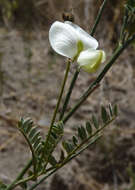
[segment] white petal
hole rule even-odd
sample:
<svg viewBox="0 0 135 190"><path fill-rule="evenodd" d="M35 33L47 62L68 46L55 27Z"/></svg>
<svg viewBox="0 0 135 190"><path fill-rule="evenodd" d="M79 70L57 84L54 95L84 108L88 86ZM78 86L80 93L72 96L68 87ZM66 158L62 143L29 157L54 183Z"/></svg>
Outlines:
<svg viewBox="0 0 135 190"><path fill-rule="evenodd" d="M53 23L49 31L49 40L52 47L57 53L64 56L69 58L73 58L77 53L77 49L78 35L73 27L67 24L57 21Z"/></svg>
<svg viewBox="0 0 135 190"><path fill-rule="evenodd" d="M90 73L95 72L96 72L102 62L105 61L105 55L104 51L100 50L95 50L87 49L89 50L82 51L79 56L77 62L79 63L80 67L81 68L85 71Z"/></svg>
<svg viewBox="0 0 135 190"><path fill-rule="evenodd" d="M77 25L69 21L66 21L65 23L71 26L75 29L78 34L79 38L82 42L84 46L84 50L89 49L97 49L98 45L98 41L90 35Z"/></svg>

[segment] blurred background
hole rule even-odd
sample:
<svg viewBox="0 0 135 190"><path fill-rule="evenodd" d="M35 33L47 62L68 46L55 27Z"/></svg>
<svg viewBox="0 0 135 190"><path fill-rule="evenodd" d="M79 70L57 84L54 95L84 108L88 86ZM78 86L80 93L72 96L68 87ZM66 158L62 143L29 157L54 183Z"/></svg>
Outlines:
<svg viewBox="0 0 135 190"><path fill-rule="evenodd" d="M30 157L30 153L23 138L16 128L16 124L20 117L31 117L39 127L44 135L47 133L53 110L56 104L58 93L65 69L66 59L56 54L51 48L48 39L48 32L52 23L57 20L62 21L62 13L72 13L75 18L75 23L79 25L90 33L93 24L101 4L102 0L28 0L0 0L0 181L7 183L11 182ZM135 123L135 98L134 94L135 82L135 58L134 54L135 50L131 45L119 58L103 80L101 85L87 100L68 122L65 131L65 139L76 133L75 125L83 123L90 118L92 113L99 114L101 104L108 105L107 103L118 104L119 110L119 116L116 122L112 124L105 130L102 139L54 175L46 182L40 185L37 189L41 190L45 189L50 190L110 190L131 190L135 189L134 182L135 184ZM100 47L98 48L104 49L107 55L107 59L109 59L119 37L125 0L109 0L103 14L100 24L99 24L94 37L99 41ZM98 73L90 74L81 71L73 93L69 108L70 109L87 87L96 77ZM68 82L66 88L67 89L74 72L74 66L72 66Z"/></svg>

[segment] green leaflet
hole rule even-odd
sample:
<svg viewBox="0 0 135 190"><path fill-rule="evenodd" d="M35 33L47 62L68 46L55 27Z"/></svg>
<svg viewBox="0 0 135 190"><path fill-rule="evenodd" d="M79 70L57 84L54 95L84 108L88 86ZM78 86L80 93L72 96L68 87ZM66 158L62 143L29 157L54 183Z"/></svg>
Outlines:
<svg viewBox="0 0 135 190"><path fill-rule="evenodd" d="M52 158L52 153L61 139L63 135L63 123L61 122L56 123L58 124L53 125L50 135L47 141L45 142L44 151L43 159L47 162L48 162L52 165L55 166L53 165L57 162L56 160L54 161L55 158Z"/></svg>
<svg viewBox="0 0 135 190"><path fill-rule="evenodd" d="M105 123L109 120L109 116L105 108L105 107L102 106L101 109L101 115L103 123Z"/></svg>
<svg viewBox="0 0 135 190"><path fill-rule="evenodd" d="M18 123L18 128L19 130L22 134L26 140L32 153L33 162L34 170L35 175L37 171L37 168L38 162L39 160L40 154L43 148L42 138L39 131L37 131L37 129L34 125L32 120L28 118L24 119L22 118Z"/></svg>
<svg viewBox="0 0 135 190"><path fill-rule="evenodd" d="M116 105L112 108L111 104L109 104L109 108L108 110L104 107L102 105L101 110L101 119L99 120L94 116L96 115L92 115L91 123L88 121L86 122L85 127L81 125L81 127L77 126L76 125L77 131L77 136L73 136L71 140L64 141L62 142L62 146L69 156L76 153L76 151L80 150L83 145L87 145L88 142L94 142L94 139L98 139L99 137L99 132L102 130L114 120L117 116L117 107ZM60 160L63 160L66 159L63 150L61 154L62 159L60 157ZM92 129L92 126L96 127L95 128L95 130ZM100 121L102 122L99 122Z"/></svg>
<svg viewBox="0 0 135 190"><path fill-rule="evenodd" d="M92 115L92 121L93 123L95 128L98 129L99 128L99 124L97 119L96 119L95 115Z"/></svg>
<svg viewBox="0 0 135 190"><path fill-rule="evenodd" d="M82 126L78 128L78 138L79 136L81 140L85 140L87 138L87 134L85 128Z"/></svg>
<svg viewBox="0 0 135 190"><path fill-rule="evenodd" d="M92 133L92 127L90 123L90 122L87 121L86 124L86 129L89 135L93 134Z"/></svg>

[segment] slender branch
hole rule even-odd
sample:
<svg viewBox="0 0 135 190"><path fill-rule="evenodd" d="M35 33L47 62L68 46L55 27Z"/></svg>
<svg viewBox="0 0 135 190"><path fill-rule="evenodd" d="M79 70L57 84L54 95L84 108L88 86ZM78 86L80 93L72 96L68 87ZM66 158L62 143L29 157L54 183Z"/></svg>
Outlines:
<svg viewBox="0 0 135 190"><path fill-rule="evenodd" d="M16 184L18 180L22 179L22 178L26 172L30 167L32 164L32 158L23 169L17 177L5 190L9 190L13 189L15 184Z"/></svg>
<svg viewBox="0 0 135 190"><path fill-rule="evenodd" d="M94 35L100 20L104 9L107 2L107 0L104 0L101 6L97 16L94 24L90 34L93 36ZM63 109L60 116L60 121L64 115L63 111L64 113L66 109L71 95L72 91L70 92L69 93L70 89L69 87L69 90L66 98L64 104ZM74 109L78 109L79 105L79 103L76 108L75 106L71 113L65 117L63 121L66 122L68 119L72 114L73 111L74 113ZM76 72L73 77L73 83L74 81L74 77L76 81L77 78L79 73L78 74L76 70ZM83 95L86 96L86 99L90 94L91 93L98 87L96 86L92 92L90 92L86 95L87 94ZM73 86L74 87L70 86L71 88L75 87ZM75 75L77 74L77 76ZM71 84L72 86L72 83ZM81 100L80 101L81 103Z"/></svg>
<svg viewBox="0 0 135 190"><path fill-rule="evenodd" d="M91 139L95 136L106 127L115 120L117 116L113 116L112 119L111 119L107 122L101 127L98 129L92 134L81 143L67 156L70 157L75 154L76 154L77 151L83 146Z"/></svg>
<svg viewBox="0 0 135 190"><path fill-rule="evenodd" d="M63 117L69 102L71 95L72 91L76 81L79 74L80 69L79 71L77 68L76 72L75 72L73 77L69 88L64 102L62 110L60 115L59 120L62 120Z"/></svg>
<svg viewBox="0 0 135 190"><path fill-rule="evenodd" d="M133 36L128 39L128 41L126 41L124 45L119 45L110 59L108 63L104 68L100 74L99 74L97 78L89 87L80 98L76 104L74 106L67 114L63 119L63 122L66 123L67 121L75 112L82 104L87 98L98 86L100 82L101 82L105 75L117 59L120 55L130 43L134 40L135 40L135 33Z"/></svg>
<svg viewBox="0 0 135 190"><path fill-rule="evenodd" d="M116 116L114 116L114 118L113 116L111 120L110 120L97 130L91 135L76 147L63 161L63 162L56 166L58 168L62 168L60 167L64 165L79 154L77 153L80 152L80 148L82 150L86 143L89 144L89 141L90 139L92 143L93 141L94 143L95 139L91 140L94 137L107 126L113 121L115 120ZM18 185L19 185L30 180L34 178L34 175L30 176L26 178L16 182L17 183L13 186L16 187ZM49 173L55 170L53 169L55 168L51 167L47 169L46 172L46 173L49 172ZM42 173L37 176L39 176L45 174L43 173ZM100 136L96 137L99 138L99 137ZM48 175L47 173L46 175Z"/></svg>
<svg viewBox="0 0 135 190"><path fill-rule="evenodd" d="M102 15L104 9L107 2L107 0L104 0L100 8L97 16L96 19L94 26L93 26L90 34L93 36L97 27L97 25L98 25Z"/></svg>
<svg viewBox="0 0 135 190"><path fill-rule="evenodd" d="M125 36L124 31L127 24L128 16L128 11L126 6L125 8L125 13L124 14L122 26L120 34L120 43L122 43L123 44Z"/></svg>
<svg viewBox="0 0 135 190"><path fill-rule="evenodd" d="M61 164L57 165L57 167L53 169L47 174L41 178L42 179L38 181L40 182L37 182L33 185L32 185L30 189L27 190L32 190L36 187L51 175L61 168L70 161L77 156L86 149L88 148L88 146L92 144L102 136L100 134L98 137L91 140L92 139L91 138L95 136L107 126L113 121L115 120L116 116L114 116L114 118L113 116L111 120L110 120L99 129L97 130L84 141L71 152L72 153L68 155ZM90 139L91 141L89 142Z"/></svg>
<svg viewBox="0 0 135 190"><path fill-rule="evenodd" d="M63 123L66 123L68 120L73 114L80 106L87 98L90 94L94 92L99 86L99 84L95 84L95 86L94 84L89 92L87 89L86 93L83 94L75 105L67 114L63 119Z"/></svg>
<svg viewBox="0 0 135 190"><path fill-rule="evenodd" d="M63 93L64 89L67 79L70 67L70 65L71 61L69 59L67 65L67 66L64 79L62 85L61 90L59 95L57 104L55 109L54 112L51 123L49 131L47 138L46 142L48 139L49 139L52 128L56 118L56 115L58 111L61 100Z"/></svg>
<svg viewBox="0 0 135 190"><path fill-rule="evenodd" d="M76 110L86 99L90 93L94 91L95 88L97 88L100 82L103 78L114 62L119 56L128 45L134 40L135 40L135 35L132 36L132 37L128 39L128 40L122 47L120 46L117 48L110 60L103 70L97 78L89 87L87 90L79 100L75 106L73 108L75 109L73 109L68 113L64 119L65 121L66 122ZM32 164L32 160L30 160L24 168L17 177L6 189L6 190L10 190L13 189L14 185L18 180L22 179L22 178L26 172L31 166ZM101 17L101 15L103 11L105 4L107 1L108 0L104 0L104 1L101 8L96 20L95 25L94 24L93 28L91 32L91 35L93 35ZM42 178L35 187L45 179L48 177L58 169L55 168L48 176L44 176L44 179ZM54 118L54 121L52 120L54 123L55 119ZM34 188L29 189L31 190ZM56 116L55 117L56 119Z"/></svg>
<svg viewBox="0 0 135 190"><path fill-rule="evenodd" d="M95 139L92 140L94 141L90 141L85 147L82 148L84 149L82 149L75 154L73 155L60 165L56 168L54 168L51 172L44 176L37 182L28 189L29 190L33 190L34 189L46 179L54 173L61 168L70 161L77 156L86 149L89 147L87 146L93 145L91 144L95 143Z"/></svg>
<svg viewBox="0 0 135 190"><path fill-rule="evenodd" d="M61 89L60 96L59 94L58 100L53 116L50 127L46 141L46 143L49 138L51 131L53 125L55 121L56 115L58 111L60 103L64 89L68 74L70 67L70 60L68 60L66 71L65 75ZM25 167L20 173L14 181L8 186L6 190L10 190L14 188L14 186L18 180L19 180L23 177L27 170L31 167L32 163L32 158Z"/></svg>
<svg viewBox="0 0 135 190"><path fill-rule="evenodd" d="M62 97L64 90L65 85L67 80L68 75L71 63L70 59L68 59L68 61L65 74L62 85L60 93L58 99L56 107L54 111L52 119L49 130L45 143L44 147L47 145L49 139L51 134L52 128L54 124L56 117L59 107ZM42 161L44 157L45 152L45 148L44 148L42 154L41 159L39 164L41 164ZM45 169L48 163L48 161L47 159L45 166ZM49 156L48 154L48 159L49 159L50 154Z"/></svg>

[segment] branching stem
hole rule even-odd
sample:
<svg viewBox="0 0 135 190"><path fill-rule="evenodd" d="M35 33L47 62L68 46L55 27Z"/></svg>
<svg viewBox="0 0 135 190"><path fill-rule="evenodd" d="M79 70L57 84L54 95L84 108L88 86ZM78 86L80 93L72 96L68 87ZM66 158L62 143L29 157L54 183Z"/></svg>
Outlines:
<svg viewBox="0 0 135 190"><path fill-rule="evenodd" d="M65 124L68 120L75 112L82 104L93 91L98 87L100 82L101 82L105 75L117 59L120 55L127 47L134 39L135 41L135 34L127 40L123 45L121 44L119 44L119 45L108 62L108 63L104 68L101 73L100 73L96 79L88 88L83 94L78 101L73 107L67 114L63 119L63 121Z"/></svg>

